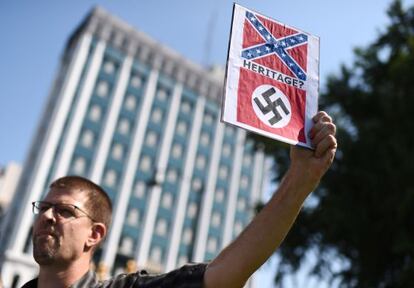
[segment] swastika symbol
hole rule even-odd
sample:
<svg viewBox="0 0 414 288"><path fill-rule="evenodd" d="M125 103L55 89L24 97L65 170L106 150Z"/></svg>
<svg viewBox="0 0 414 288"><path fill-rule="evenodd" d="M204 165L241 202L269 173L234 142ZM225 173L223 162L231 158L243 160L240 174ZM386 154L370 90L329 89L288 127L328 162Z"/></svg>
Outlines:
<svg viewBox="0 0 414 288"><path fill-rule="evenodd" d="M270 85L261 85L254 90L252 97L252 104L254 108L256 114L260 119L263 122L267 125L274 128L280 128L285 126L289 123L291 116L291 107L288 98L278 89Z"/></svg>

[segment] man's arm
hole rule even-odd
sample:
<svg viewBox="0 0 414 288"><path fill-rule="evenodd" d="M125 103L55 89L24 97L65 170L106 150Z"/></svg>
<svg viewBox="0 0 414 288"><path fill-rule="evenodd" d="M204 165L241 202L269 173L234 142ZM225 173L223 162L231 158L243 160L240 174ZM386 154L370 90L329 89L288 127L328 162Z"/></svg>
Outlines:
<svg viewBox="0 0 414 288"><path fill-rule="evenodd" d="M274 252L279 246L287 234L295 220L306 198L316 187L322 177L331 165L336 151L335 126L329 116L324 112L319 112L313 119L315 124L310 133L315 151L297 147L291 147L291 165L281 182L276 192L267 204L239 236L227 247L208 265L204 278L204 285L208 288L219 288L242 287L248 279Z"/></svg>

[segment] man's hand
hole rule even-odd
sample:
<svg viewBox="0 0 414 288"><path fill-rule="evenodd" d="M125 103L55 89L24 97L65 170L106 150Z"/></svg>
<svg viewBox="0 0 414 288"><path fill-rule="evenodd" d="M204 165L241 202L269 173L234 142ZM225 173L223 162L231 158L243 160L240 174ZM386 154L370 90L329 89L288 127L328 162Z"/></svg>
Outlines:
<svg viewBox="0 0 414 288"><path fill-rule="evenodd" d="M290 152L291 163L289 172L294 173L296 178L301 179L308 185L310 191L314 190L322 177L329 168L333 161L337 147L337 142L335 137L336 127L332 122L332 118L324 111L319 112L313 117L314 125L310 131L310 137L315 150L312 150L296 146L292 146Z"/></svg>

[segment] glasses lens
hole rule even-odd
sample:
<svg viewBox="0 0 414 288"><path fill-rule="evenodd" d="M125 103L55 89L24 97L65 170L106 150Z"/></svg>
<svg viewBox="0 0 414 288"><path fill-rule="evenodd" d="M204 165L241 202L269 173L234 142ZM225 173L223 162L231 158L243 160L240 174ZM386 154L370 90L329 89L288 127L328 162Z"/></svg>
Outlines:
<svg viewBox="0 0 414 288"><path fill-rule="evenodd" d="M49 203L37 201L35 202L33 202L33 213L37 215L37 214L42 213L43 213L48 210L51 206Z"/></svg>
<svg viewBox="0 0 414 288"><path fill-rule="evenodd" d="M57 214L59 216L63 218L69 218L76 217L76 213L75 209L76 209L73 205L65 204L55 204L54 207L55 211Z"/></svg>

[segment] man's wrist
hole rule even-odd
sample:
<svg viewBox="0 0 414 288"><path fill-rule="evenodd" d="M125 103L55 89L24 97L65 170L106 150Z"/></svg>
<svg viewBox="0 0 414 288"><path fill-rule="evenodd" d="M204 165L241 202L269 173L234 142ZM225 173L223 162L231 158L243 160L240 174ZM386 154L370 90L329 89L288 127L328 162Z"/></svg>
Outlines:
<svg viewBox="0 0 414 288"><path fill-rule="evenodd" d="M291 188L293 188L300 193L305 194L305 197L313 191L317 186L319 184L320 178L315 175L308 169L301 167L297 165L291 165L285 175L286 180L283 181L288 181L290 186L295 186Z"/></svg>

